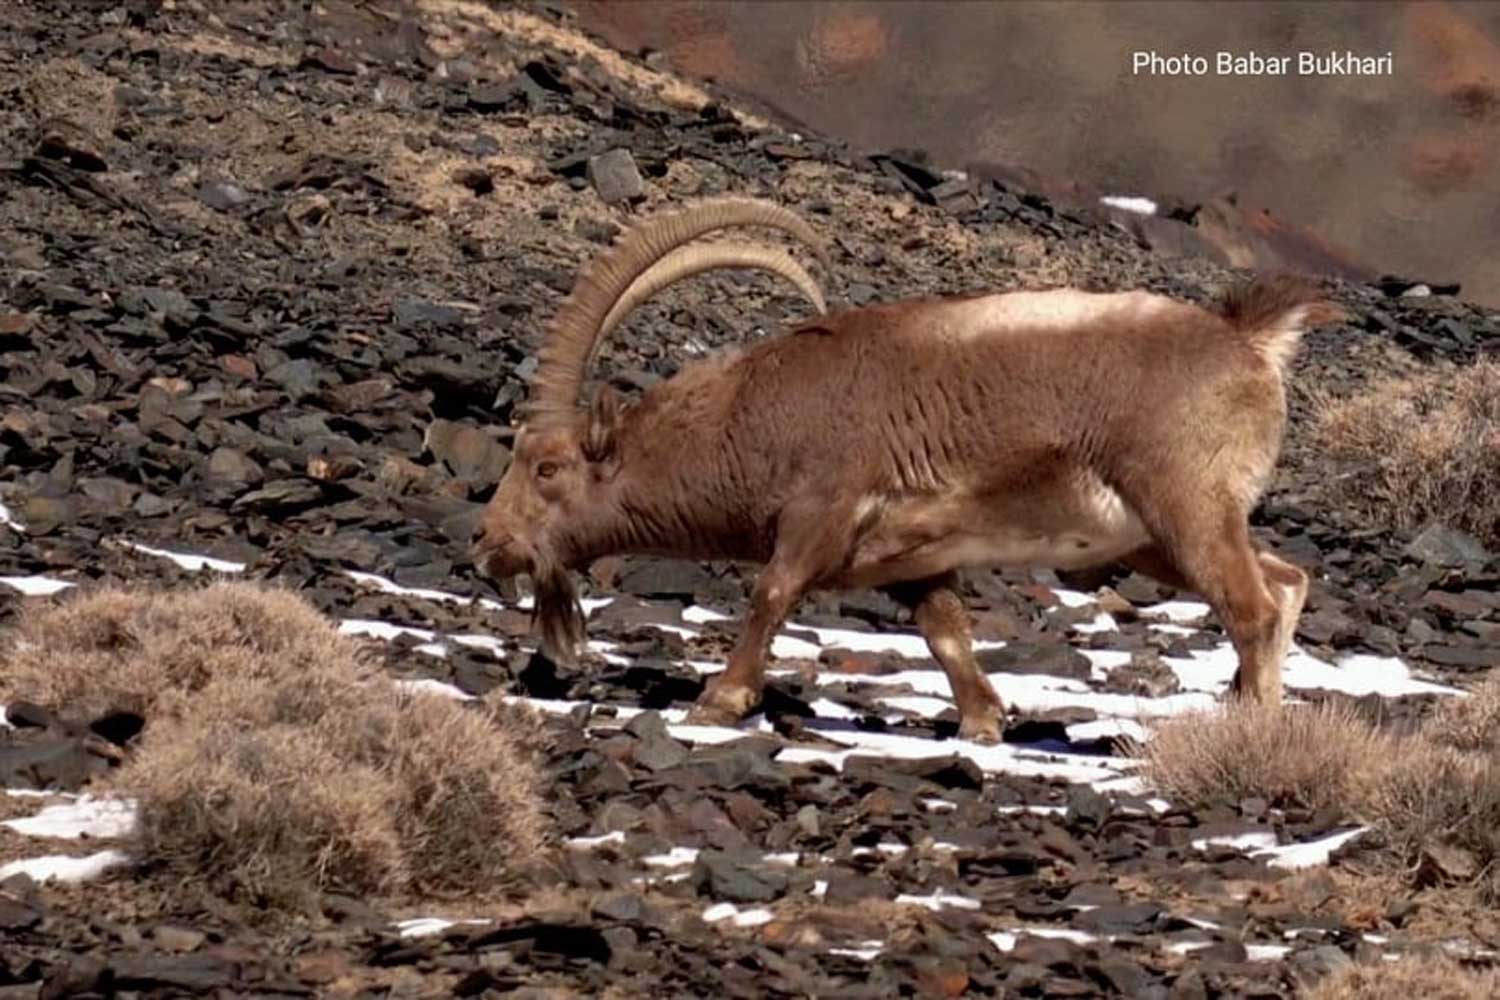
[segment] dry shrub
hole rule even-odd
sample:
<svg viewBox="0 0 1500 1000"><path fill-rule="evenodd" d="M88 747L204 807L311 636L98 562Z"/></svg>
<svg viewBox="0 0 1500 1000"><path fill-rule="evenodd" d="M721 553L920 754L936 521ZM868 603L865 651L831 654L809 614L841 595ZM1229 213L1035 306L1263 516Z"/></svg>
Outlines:
<svg viewBox="0 0 1500 1000"><path fill-rule="evenodd" d="M316 683L308 697L295 684L213 683L199 696L205 710L147 731L138 755L117 777L122 790L141 801L141 853L163 861L173 878L235 900L283 909L301 907L325 890L389 896L447 892L500 898L519 888L525 866L538 856L546 841L539 775L531 756L532 713L512 709L504 720L436 694L399 692L382 680L337 691ZM330 709L313 719L318 705Z"/></svg>
<svg viewBox="0 0 1500 1000"><path fill-rule="evenodd" d="M1259 797L1276 806L1347 809L1357 798L1362 773L1391 753L1391 742L1348 708L1332 702L1314 706L1266 706L1257 702L1235 701L1210 711L1189 713L1163 721L1136 754L1144 759L1146 777L1166 798L1195 807L1236 803L1245 797Z"/></svg>
<svg viewBox="0 0 1500 1000"><path fill-rule="evenodd" d="M242 679L305 678L332 670L342 678L374 671L373 663L358 642L339 633L334 625L303 599L280 589L236 582L171 592L107 588L28 608L0 653L0 701L25 699L88 720L115 709L151 716L160 698L176 693L196 693L217 675Z"/></svg>
<svg viewBox="0 0 1500 1000"><path fill-rule="evenodd" d="M1484 1000L1500 995L1500 973L1493 969L1471 970L1453 959L1441 954L1370 963L1346 964L1301 993L1308 1000L1409 1000L1413 997L1421 997L1425 1000Z"/></svg>
<svg viewBox="0 0 1500 1000"><path fill-rule="evenodd" d="M173 723L154 735L123 778L138 800L139 819L134 841L140 855L160 865L169 879L188 892L201 888L222 897L279 910L308 909L318 888L385 895L402 889L409 879L403 847L394 820L399 811L396 785L380 772L339 759L310 729L282 726L223 733L210 740L196 725Z"/></svg>
<svg viewBox="0 0 1500 1000"><path fill-rule="evenodd" d="M531 752L539 725L532 710L510 707L489 710L467 708L440 695L418 694L393 698L387 693L362 711L330 718L327 738L347 758L380 767L401 791L396 820L414 882L430 890L460 892L479 886L498 891L511 886L519 865L536 856L545 842L539 773Z"/></svg>
<svg viewBox="0 0 1500 1000"><path fill-rule="evenodd" d="M25 616L6 654L5 692L71 712L127 707L145 715L146 727L136 750L112 780L115 790L138 801L140 817L135 845L176 893L208 892L275 911L305 908L324 890L390 897L439 892L498 898L517 888L523 870L546 845L537 752L543 741L535 712L492 702L468 706L437 694L403 692L378 670L364 643L339 634L333 624L294 594L238 582L179 592L103 591Z"/></svg>
<svg viewBox="0 0 1500 1000"><path fill-rule="evenodd" d="M1440 703L1425 725L1429 739L1458 750L1493 754L1500 749L1500 677L1491 677L1476 685L1467 697L1451 697Z"/></svg>
<svg viewBox="0 0 1500 1000"><path fill-rule="evenodd" d="M1330 487L1340 498L1373 519L1398 528L1415 528L1437 519L1464 530L1489 543L1500 542L1500 362L1482 360L1458 372L1440 372L1378 382L1363 394L1344 400L1320 399L1317 405L1316 434L1327 455L1341 467Z"/></svg>
<svg viewBox="0 0 1500 1000"><path fill-rule="evenodd" d="M1488 904L1500 899L1500 757L1463 752L1422 737L1405 740L1398 753L1370 778L1361 795L1360 813L1375 827L1408 876L1417 885L1473 887Z"/></svg>

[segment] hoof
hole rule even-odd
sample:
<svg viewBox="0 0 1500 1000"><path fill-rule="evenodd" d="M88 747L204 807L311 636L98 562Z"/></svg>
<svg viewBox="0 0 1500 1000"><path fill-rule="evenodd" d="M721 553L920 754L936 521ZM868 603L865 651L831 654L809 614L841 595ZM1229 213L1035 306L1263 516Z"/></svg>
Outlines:
<svg viewBox="0 0 1500 1000"><path fill-rule="evenodd" d="M733 726L744 718L759 704L760 698L757 692L743 686L727 687L710 682L686 716L684 722L695 725Z"/></svg>
<svg viewBox="0 0 1500 1000"><path fill-rule="evenodd" d="M1001 743L1003 732L1003 712L997 711L980 716L962 718L958 734L959 738L985 745L995 745Z"/></svg>

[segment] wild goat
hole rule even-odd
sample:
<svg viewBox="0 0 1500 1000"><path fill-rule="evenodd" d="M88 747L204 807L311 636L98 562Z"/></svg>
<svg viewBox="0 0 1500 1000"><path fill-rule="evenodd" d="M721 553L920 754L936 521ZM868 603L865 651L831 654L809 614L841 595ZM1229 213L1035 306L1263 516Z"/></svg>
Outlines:
<svg viewBox="0 0 1500 1000"><path fill-rule="evenodd" d="M774 225L816 246L817 237L799 217L769 202L725 197L642 222L586 268L550 324L511 463L475 531L472 558L492 578L532 575L545 651L571 663L582 640L582 618L569 572L607 554L627 553L764 563L726 670L708 683L689 718L728 724L760 703L770 639L809 588L879 587L907 607L950 682L966 739L999 740L1004 706L972 655L969 622L955 583L963 567L1080 568L1117 561L1208 600L1239 654L1234 691L1279 703L1282 665L1308 588L1305 572L1253 544L1247 518L1271 478L1286 424L1285 373L1304 328L1342 315L1308 286L1288 278L1254 280L1231 291L1213 311L1143 291L1107 294L1064 289L897 302L819 316L784 333L689 364L627 406L606 386L583 408L582 385L603 328L621 320L617 302L636 303L671 280L715 266L755 266L786 275L822 308L814 281L791 258L733 244L684 245L710 231L741 225Z"/></svg>

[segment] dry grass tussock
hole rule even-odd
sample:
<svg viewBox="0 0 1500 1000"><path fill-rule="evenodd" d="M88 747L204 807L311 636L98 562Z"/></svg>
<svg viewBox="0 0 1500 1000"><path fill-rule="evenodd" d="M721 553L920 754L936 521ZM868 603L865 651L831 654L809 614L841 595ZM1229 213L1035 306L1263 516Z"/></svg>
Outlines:
<svg viewBox="0 0 1500 1000"><path fill-rule="evenodd" d="M36 606L21 617L17 628L0 647L0 701L26 699L87 721L111 710L133 711L149 718L157 715L163 699L198 693L214 678L232 677L245 682L331 678L343 683L373 675L380 669L357 642L343 635L307 602L284 590L241 583L219 583L205 588L167 592L117 588L103 589Z"/></svg>
<svg viewBox="0 0 1500 1000"><path fill-rule="evenodd" d="M1380 831L1410 880L1421 886L1457 886L1475 890L1486 905L1500 902L1500 676L1491 676L1474 687L1467 697L1442 701L1426 722L1419 739L1409 741L1366 788L1361 805L1363 815Z"/></svg>
<svg viewBox="0 0 1500 1000"><path fill-rule="evenodd" d="M1500 677L1490 677L1475 686L1467 698L1452 698L1440 703L1427 725L1427 732L1433 741L1458 750L1494 754L1500 750Z"/></svg>
<svg viewBox="0 0 1500 1000"><path fill-rule="evenodd" d="M499 899L512 894L547 841L537 761L543 726L533 712L491 701L469 706L438 695L402 692L380 673L363 642L346 636L294 594L237 583L175 593L103 592L23 617L23 641L10 645L27 665L23 677L6 676L8 691L66 709L80 701L138 706L148 720L137 749L112 779L113 791L137 799L140 818L132 846L175 894L207 893L280 913L309 908L322 890L402 899L435 894Z"/></svg>
<svg viewBox="0 0 1500 1000"><path fill-rule="evenodd" d="M1317 401L1316 436L1327 455L1340 467L1331 487L1341 499L1375 520L1399 528L1414 528L1436 519L1462 529L1490 544L1500 543L1500 361L1481 361L1459 372L1441 372L1381 381L1359 396L1340 400L1321 398Z"/></svg>
<svg viewBox="0 0 1500 1000"><path fill-rule="evenodd" d="M1500 995L1500 973L1493 969L1473 970L1446 956L1409 957L1387 962L1350 964L1324 978L1302 993L1306 1000L1407 1000L1419 996L1427 1000L1487 1000Z"/></svg>
<svg viewBox="0 0 1500 1000"><path fill-rule="evenodd" d="M1211 711L1189 713L1164 721L1136 752L1144 759L1146 777L1166 798L1191 806L1234 804L1247 797L1260 797L1275 806L1297 806L1313 809L1345 807L1356 797L1370 765L1391 755L1392 743L1347 708L1331 703L1315 706L1267 707L1255 702L1233 702Z"/></svg>
<svg viewBox="0 0 1500 1000"><path fill-rule="evenodd" d="M1375 827L1410 880L1418 886L1450 886L1474 890L1485 904L1500 902L1500 759L1491 754L1466 753L1423 738L1411 742L1375 776L1359 802L1359 814Z"/></svg>
<svg viewBox="0 0 1500 1000"><path fill-rule="evenodd" d="M1330 702L1318 707L1285 706L1281 710L1236 702L1213 712L1191 714L1163 722L1136 752L1143 760L1145 777L1166 797L1193 808L1232 803L1253 795L1275 804L1331 810L1376 832L1391 873L1413 888L1456 889L1490 906L1500 900L1500 677L1482 682L1469 697L1442 702L1417 734L1403 737L1382 733L1349 709Z"/></svg>

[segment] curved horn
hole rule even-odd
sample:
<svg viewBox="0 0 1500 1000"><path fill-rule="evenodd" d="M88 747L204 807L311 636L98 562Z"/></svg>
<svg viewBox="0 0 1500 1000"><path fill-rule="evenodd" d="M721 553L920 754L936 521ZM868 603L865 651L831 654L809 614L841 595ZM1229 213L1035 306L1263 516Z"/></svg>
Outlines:
<svg viewBox="0 0 1500 1000"><path fill-rule="evenodd" d="M820 286L804 266L780 247L741 243L711 243L679 247L658 261L638 277L614 305L601 323L595 344L595 355L600 344L631 311L657 292L677 282L706 271L731 268L757 269L780 276L795 286L820 315L826 312L825 298ZM585 363L585 369L592 365L594 357L592 353Z"/></svg>
<svg viewBox="0 0 1500 1000"><path fill-rule="evenodd" d="M700 202L678 211L648 219L626 232L610 250L582 268L571 291L547 327L527 411L532 416L571 414L576 408L583 382L585 364L593 354L602 321L640 275L674 249L709 232L733 226L761 225L779 229L810 245L826 269L827 254L816 232L796 213L769 201L737 197L726 197Z"/></svg>

